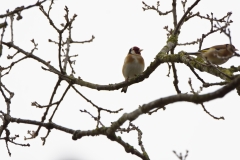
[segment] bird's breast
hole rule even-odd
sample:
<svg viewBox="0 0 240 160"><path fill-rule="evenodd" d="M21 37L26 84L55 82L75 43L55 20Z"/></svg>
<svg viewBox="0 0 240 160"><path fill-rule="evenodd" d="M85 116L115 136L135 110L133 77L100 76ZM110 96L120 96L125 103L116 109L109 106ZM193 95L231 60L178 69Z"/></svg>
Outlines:
<svg viewBox="0 0 240 160"><path fill-rule="evenodd" d="M139 55L129 54L125 59L125 60L122 71L125 78L125 79L127 78L131 78L142 73L144 69L144 61L141 55Z"/></svg>

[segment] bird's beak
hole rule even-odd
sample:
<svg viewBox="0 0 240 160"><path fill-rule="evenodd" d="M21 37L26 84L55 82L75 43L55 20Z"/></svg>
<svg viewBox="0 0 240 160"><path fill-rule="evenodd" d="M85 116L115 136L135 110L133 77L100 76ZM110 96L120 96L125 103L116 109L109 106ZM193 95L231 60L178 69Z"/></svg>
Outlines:
<svg viewBox="0 0 240 160"><path fill-rule="evenodd" d="M235 49L235 51L238 51L238 49Z"/></svg>
<svg viewBox="0 0 240 160"><path fill-rule="evenodd" d="M140 52L144 50L142 49L140 49Z"/></svg>

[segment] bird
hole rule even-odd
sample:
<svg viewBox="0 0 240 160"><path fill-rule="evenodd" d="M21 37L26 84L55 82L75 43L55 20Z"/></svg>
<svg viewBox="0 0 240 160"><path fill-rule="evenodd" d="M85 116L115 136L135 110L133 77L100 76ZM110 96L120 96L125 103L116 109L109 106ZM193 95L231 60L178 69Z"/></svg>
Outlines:
<svg viewBox="0 0 240 160"><path fill-rule="evenodd" d="M205 61L210 62L212 64L219 65L223 64L229 60L238 49L236 49L234 45L230 44L225 44L221 45L217 45L201 50L197 52L187 53L187 55L194 55L202 57Z"/></svg>
<svg viewBox="0 0 240 160"><path fill-rule="evenodd" d="M141 51L143 50L138 47L135 46L131 48L130 49L126 57L125 58L124 63L122 69L122 73L125 79L125 81L128 81L129 79L134 77L142 73L144 70L145 65L143 57L141 55ZM122 92L126 93L127 91L128 86L124 87L123 87L121 91Z"/></svg>

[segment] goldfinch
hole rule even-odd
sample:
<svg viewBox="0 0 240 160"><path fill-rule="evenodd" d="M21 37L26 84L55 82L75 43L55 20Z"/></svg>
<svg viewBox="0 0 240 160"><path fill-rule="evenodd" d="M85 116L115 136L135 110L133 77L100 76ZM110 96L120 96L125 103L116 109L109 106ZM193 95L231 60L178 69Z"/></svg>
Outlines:
<svg viewBox="0 0 240 160"><path fill-rule="evenodd" d="M145 66L143 57L141 56L141 52L142 50L135 46L135 47L130 48L129 52L124 61L123 67L122 68L122 72L124 77L127 82L129 80L127 79L133 78L133 77L138 75L142 73L144 69ZM126 93L127 91L128 86L124 87L123 87L121 91L122 92Z"/></svg>
<svg viewBox="0 0 240 160"><path fill-rule="evenodd" d="M209 48L204 49L197 52L191 53L186 53L189 55L193 55L200 56L206 61L208 61L213 64L218 65L224 64L226 62L231 58L236 51L239 51L233 45L229 44L225 44L223 45L219 45L213 46Z"/></svg>

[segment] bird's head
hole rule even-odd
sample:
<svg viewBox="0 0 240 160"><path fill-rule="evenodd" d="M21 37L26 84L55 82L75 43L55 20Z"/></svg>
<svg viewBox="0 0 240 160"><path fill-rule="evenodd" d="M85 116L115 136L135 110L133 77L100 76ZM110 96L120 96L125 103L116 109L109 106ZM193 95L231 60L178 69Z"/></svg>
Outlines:
<svg viewBox="0 0 240 160"><path fill-rule="evenodd" d="M143 50L138 47L135 46L131 48L130 47L129 54L137 54L141 55L141 51Z"/></svg>
<svg viewBox="0 0 240 160"><path fill-rule="evenodd" d="M235 53L233 52L238 51L238 49L236 49L234 45L228 44L227 49L232 52Z"/></svg>

